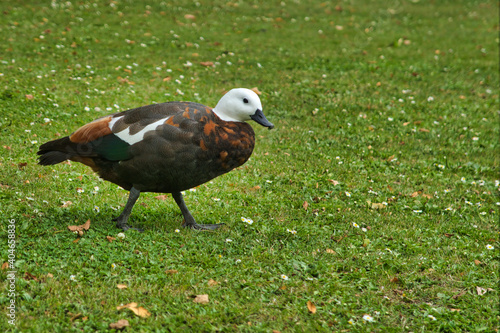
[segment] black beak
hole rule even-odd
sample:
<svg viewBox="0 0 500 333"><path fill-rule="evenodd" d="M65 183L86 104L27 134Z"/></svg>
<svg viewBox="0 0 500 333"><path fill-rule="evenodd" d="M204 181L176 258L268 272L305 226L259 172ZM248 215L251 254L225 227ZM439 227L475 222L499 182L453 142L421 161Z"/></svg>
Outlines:
<svg viewBox="0 0 500 333"><path fill-rule="evenodd" d="M270 122L267 119L263 113L262 110L258 109L257 109L254 115L250 116L251 119L255 121L261 125L270 129L274 128L274 125Z"/></svg>

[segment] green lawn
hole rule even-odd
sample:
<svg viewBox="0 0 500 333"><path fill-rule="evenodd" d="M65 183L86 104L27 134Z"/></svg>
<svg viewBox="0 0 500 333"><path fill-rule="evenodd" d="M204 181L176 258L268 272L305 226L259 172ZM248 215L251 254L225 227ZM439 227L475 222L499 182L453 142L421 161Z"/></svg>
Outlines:
<svg viewBox="0 0 500 333"><path fill-rule="evenodd" d="M15 225L15 266L0 269L0 331L25 332L77 332L112 331L110 324L126 318L129 332L460 332L499 331L499 104L498 3L494 1L380 1L219 1L134 1L130 0L34 1L2 0L0 29L0 224L1 251L0 264L9 262L8 225ZM198 232L181 228L182 217L173 199L154 193L142 194L129 222L146 230L142 233L128 231L122 239L112 220L124 206L128 192L99 179L89 168L75 162L46 167L36 165L39 144L71 133L81 125L109 113L158 102L185 100L214 106L224 92L235 87L259 88L266 117L277 126L271 132L253 123L257 142L253 156L244 166L186 193L186 203L199 223L226 223L217 232ZM134 302L151 314L144 317L116 307ZM80 237L67 230L67 226L84 224L89 218L92 226ZM16 270L16 298L9 297L8 271ZM15 299L15 325L7 323L10 300ZM197 303L195 296L207 294L209 303Z"/></svg>

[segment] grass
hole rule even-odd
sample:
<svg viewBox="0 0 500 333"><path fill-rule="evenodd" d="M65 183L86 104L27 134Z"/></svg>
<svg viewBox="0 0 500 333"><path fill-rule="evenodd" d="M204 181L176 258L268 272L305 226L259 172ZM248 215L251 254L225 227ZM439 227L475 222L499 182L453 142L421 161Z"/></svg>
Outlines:
<svg viewBox="0 0 500 333"><path fill-rule="evenodd" d="M111 331L109 324L127 318L132 332L194 331L249 332L336 331L353 332L498 331L499 232L498 65L498 7L494 1L282 1L198 1L154 1L147 5L133 1L56 1L48 2L3 0L0 51L0 96L2 143L0 148L1 262L8 262L8 221L16 221L16 325L0 320L1 331L36 332ZM249 163L186 194L186 203L200 223L226 223L218 232L196 232L180 228L181 214L172 199L160 200L155 193L143 194L131 217L131 223L145 229L145 233L127 232L121 240L112 220L123 207L128 193L100 179L89 169L77 163L38 167L36 153L39 144L66 134L102 115L156 102L185 99L214 106L224 91L238 86L259 88L266 115L277 127L271 131L256 127L257 146ZM7 270L0 270L0 305L3 317L9 304ZM134 302L152 314L145 319L117 306ZM90 218L92 227L80 237L68 231L66 226L82 224ZM194 303L194 295L209 294L209 304ZM243 223L241 217L253 219L253 224Z"/></svg>

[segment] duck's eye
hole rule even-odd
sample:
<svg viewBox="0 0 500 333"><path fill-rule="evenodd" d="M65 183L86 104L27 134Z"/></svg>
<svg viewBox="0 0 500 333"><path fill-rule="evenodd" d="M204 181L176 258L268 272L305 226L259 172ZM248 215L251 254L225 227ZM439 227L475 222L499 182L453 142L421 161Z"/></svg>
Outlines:
<svg viewBox="0 0 500 333"><path fill-rule="evenodd" d="M243 101L245 104L249 103L248 99L246 98L244 98Z"/></svg>

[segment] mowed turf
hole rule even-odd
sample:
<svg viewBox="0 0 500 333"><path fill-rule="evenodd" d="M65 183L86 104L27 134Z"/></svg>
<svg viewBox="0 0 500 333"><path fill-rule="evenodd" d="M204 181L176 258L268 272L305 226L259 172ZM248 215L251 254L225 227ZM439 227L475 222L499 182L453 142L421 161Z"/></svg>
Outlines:
<svg viewBox="0 0 500 333"><path fill-rule="evenodd" d="M133 332L303 332L469 332L498 330L499 233L498 4L493 1L197 1L49 1L2 1L0 32L0 216L1 257L0 284L0 331L45 332L113 331L109 325L125 318ZM75 162L46 167L37 166L38 145L69 134L80 126L106 114L154 103L176 100L192 101L214 106L224 92L235 87L258 88L266 116L277 127L269 131L253 123L256 134L256 150L246 165L184 194L186 202L198 223L226 223L217 232L198 232L181 228L182 216L170 195L143 193L130 218L130 224L145 229L144 233L126 232L123 239L112 220L123 209L128 193L98 178L90 169ZM7 271L16 270L16 325L8 324L9 286ZM16 228L16 264L8 268L8 226L12 220ZM91 228L80 235L68 231L68 226L84 224L89 219ZM133 302L135 310L116 308Z"/></svg>

